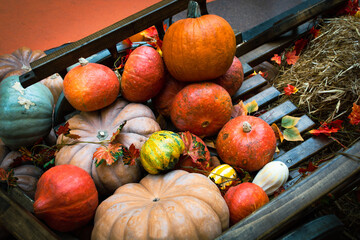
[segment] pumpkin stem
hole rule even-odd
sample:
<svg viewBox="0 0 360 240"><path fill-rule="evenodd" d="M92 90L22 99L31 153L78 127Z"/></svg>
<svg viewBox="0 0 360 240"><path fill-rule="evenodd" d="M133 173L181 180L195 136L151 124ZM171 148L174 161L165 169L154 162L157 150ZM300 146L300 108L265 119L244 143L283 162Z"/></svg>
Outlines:
<svg viewBox="0 0 360 240"><path fill-rule="evenodd" d="M199 4L195 1L190 0L188 5L187 14L187 18L196 18L201 17L201 13L200 9Z"/></svg>
<svg viewBox="0 0 360 240"><path fill-rule="evenodd" d="M80 60L78 60L81 66L84 66L88 64L89 62L89 61L82 57L80 58L78 59Z"/></svg>
<svg viewBox="0 0 360 240"><path fill-rule="evenodd" d="M250 126L250 122L249 124L246 120L244 123L243 121L243 131L246 133L250 132L252 129L251 124Z"/></svg>

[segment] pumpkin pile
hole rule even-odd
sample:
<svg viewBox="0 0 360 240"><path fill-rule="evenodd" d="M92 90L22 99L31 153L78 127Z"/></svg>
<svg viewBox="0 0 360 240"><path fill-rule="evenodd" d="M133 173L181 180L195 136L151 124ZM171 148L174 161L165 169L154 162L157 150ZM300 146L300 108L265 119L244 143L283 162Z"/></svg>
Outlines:
<svg viewBox="0 0 360 240"><path fill-rule="evenodd" d="M61 84L64 96L74 109L73 114L66 116L67 121L58 126L52 126L53 107L58 95L43 84L39 83L23 89L17 75L4 78L0 84L0 112L5 113L0 115L0 137L8 150L0 156L1 167L8 172L12 165L7 163L7 153L11 150L17 153L14 161L19 162L35 158L32 154L34 146L39 146L54 127L56 132L56 144L47 146L56 153L35 173L37 184L30 196L35 199L34 213L53 229L64 232L73 231L88 224L93 224L92 239L179 239L214 239L228 228L268 202L271 195L286 182L288 175L287 166L272 161L276 146L276 137L271 127L260 118L246 115L233 116L232 97L240 88L244 79L242 64L235 55L236 45L235 35L229 23L221 17L209 14L201 17L198 3L189 1L188 18L173 23L166 31L160 52L151 45L139 45L128 55L121 74L117 74L109 67L99 63L90 63L84 58L79 59L79 65L69 70ZM240 182L240 176L246 172L256 175L253 182ZM212 154L206 143L209 138L216 139ZM54 79L62 76L55 75L48 78ZM28 149L26 159L22 154Z"/></svg>

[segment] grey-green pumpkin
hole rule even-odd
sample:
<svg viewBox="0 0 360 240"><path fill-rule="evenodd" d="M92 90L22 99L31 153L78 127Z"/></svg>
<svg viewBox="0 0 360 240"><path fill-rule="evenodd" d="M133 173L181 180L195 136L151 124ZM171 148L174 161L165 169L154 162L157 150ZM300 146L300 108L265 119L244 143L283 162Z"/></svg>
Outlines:
<svg viewBox="0 0 360 240"><path fill-rule="evenodd" d="M11 76L1 81L0 86L0 137L5 144L12 149L16 149L22 146L29 146L33 144L41 138L45 136L50 132L52 125L52 116L54 100L50 90L45 85L38 83L32 85L26 88L23 88L19 80L19 76Z"/></svg>

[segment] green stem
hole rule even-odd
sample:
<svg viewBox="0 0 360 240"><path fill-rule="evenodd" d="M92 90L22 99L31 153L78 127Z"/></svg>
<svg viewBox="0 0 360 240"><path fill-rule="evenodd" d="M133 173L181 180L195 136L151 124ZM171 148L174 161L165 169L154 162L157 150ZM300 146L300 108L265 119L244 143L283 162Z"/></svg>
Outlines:
<svg viewBox="0 0 360 240"><path fill-rule="evenodd" d="M201 13L200 9L199 4L195 1L190 0L188 5L187 14L187 18L196 18L201 17Z"/></svg>

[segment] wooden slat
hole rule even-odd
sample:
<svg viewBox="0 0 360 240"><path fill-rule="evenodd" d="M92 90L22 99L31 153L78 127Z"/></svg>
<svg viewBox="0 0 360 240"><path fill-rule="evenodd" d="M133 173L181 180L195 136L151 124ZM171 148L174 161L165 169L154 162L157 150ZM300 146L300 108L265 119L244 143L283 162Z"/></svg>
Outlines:
<svg viewBox="0 0 360 240"><path fill-rule="evenodd" d="M262 119L271 125L273 123L278 121L284 116L290 114L296 110L297 110L297 107L289 100L285 102L259 116Z"/></svg>
<svg viewBox="0 0 360 240"><path fill-rule="evenodd" d="M244 105L245 104L252 102L254 100L256 101L259 107L260 108L266 104L272 101L277 98L280 94L280 92L274 87L269 87L263 91L244 101Z"/></svg>
<svg viewBox="0 0 360 240"><path fill-rule="evenodd" d="M247 93L266 84L268 82L259 74L245 80L242 84L241 88L232 96L232 99L235 101Z"/></svg>
<svg viewBox="0 0 360 240"><path fill-rule="evenodd" d="M338 156L322 167L316 170L312 175L297 183L295 187L290 188L271 201L267 204L236 224L217 238L217 240L234 239L275 239L282 230L292 224L292 220L304 210L336 187L350 178L360 172L360 162L348 158L344 156ZM360 156L360 140L356 144L346 151L346 153Z"/></svg>
<svg viewBox="0 0 360 240"><path fill-rule="evenodd" d="M252 67L245 61L242 61L239 57L239 59L242 64L243 68L244 76L248 76L249 75L254 71Z"/></svg>

